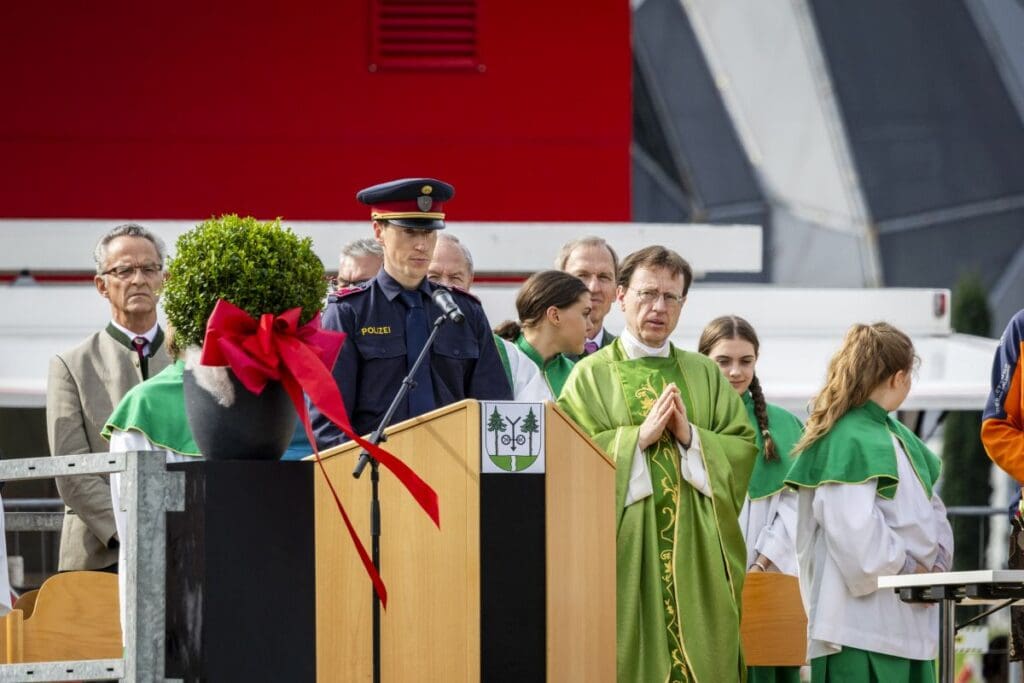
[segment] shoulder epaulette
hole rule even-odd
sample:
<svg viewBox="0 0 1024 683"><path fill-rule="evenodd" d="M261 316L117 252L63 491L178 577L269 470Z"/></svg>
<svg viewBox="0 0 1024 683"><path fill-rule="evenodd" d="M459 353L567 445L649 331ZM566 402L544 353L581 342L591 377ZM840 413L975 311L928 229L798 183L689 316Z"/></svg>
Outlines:
<svg viewBox="0 0 1024 683"><path fill-rule="evenodd" d="M338 290L331 295L334 297L334 301L337 301L343 298L365 291L369 288L371 281L367 281L349 286ZM330 297L328 302L331 302Z"/></svg>
<svg viewBox="0 0 1024 683"><path fill-rule="evenodd" d="M442 285L438 283L434 283L439 286L444 287L450 291L463 295L478 303L481 303L480 299L470 292L459 287L453 286Z"/></svg>

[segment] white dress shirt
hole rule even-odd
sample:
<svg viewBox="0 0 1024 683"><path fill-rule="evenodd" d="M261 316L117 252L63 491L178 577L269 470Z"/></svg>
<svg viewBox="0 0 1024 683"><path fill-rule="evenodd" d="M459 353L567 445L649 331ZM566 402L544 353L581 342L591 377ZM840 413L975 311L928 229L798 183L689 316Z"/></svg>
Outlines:
<svg viewBox="0 0 1024 683"><path fill-rule="evenodd" d="M122 326L115 321L111 320L111 324L125 335L130 340L134 340L135 337L140 336L147 340L143 348L143 352L147 357L150 352L150 346L157 334L159 327L157 322L148 330L144 333L140 334L132 331Z"/></svg>

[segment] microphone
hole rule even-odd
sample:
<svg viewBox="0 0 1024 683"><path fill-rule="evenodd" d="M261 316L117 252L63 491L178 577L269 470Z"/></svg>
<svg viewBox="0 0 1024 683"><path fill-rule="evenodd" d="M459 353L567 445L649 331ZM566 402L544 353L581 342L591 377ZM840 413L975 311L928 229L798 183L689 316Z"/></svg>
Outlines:
<svg viewBox="0 0 1024 683"><path fill-rule="evenodd" d="M464 321L464 315L454 300L450 292L446 289L442 287L438 287L432 294L432 298L434 302L442 311L445 316L454 323L460 323Z"/></svg>

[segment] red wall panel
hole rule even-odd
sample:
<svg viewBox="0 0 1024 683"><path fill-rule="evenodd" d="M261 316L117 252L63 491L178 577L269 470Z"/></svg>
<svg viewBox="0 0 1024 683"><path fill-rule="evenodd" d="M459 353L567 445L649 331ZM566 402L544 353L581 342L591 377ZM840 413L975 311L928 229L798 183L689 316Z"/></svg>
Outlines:
<svg viewBox="0 0 1024 683"><path fill-rule="evenodd" d="M262 0L221 4L184 0L177 3L2 3L0 10L0 61L3 71L0 117L0 217L96 217L189 218L229 212L302 219L352 219L366 216L353 197L359 187L405 175L435 175L455 184L458 197L448 206L453 220L629 220L630 68L630 12L627 0L479 0L479 71L370 70L370 0L310 0L302 4Z"/></svg>

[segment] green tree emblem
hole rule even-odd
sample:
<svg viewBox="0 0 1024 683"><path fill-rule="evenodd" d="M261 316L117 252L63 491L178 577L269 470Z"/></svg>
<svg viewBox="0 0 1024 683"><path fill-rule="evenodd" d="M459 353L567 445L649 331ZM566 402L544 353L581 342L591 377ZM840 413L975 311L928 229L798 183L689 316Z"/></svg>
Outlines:
<svg viewBox="0 0 1024 683"><path fill-rule="evenodd" d="M536 416L532 407L531 407L523 421L520 430L528 436L528 452L531 456L534 454L532 442L533 436L535 434L540 430Z"/></svg>
<svg viewBox="0 0 1024 683"><path fill-rule="evenodd" d="M504 420L498 411L497 407L495 407L488 420L487 432L494 432L494 440L495 445L494 450L494 455L499 455L499 439L500 433L506 432L506 426Z"/></svg>

